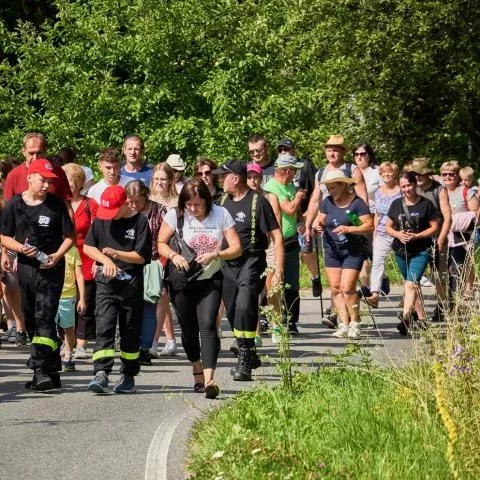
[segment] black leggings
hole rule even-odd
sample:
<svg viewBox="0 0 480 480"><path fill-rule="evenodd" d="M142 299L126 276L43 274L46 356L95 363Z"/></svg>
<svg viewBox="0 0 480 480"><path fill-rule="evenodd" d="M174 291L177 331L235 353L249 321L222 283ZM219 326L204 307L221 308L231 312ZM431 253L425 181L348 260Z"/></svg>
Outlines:
<svg viewBox="0 0 480 480"><path fill-rule="evenodd" d="M186 289L178 292L169 291L171 301L181 327L182 335L182 344L189 361L193 363L201 359L204 368L215 369L220 349L220 343L216 327L216 318L221 302L222 280L221 273L217 272L211 279L196 281ZM199 333L201 341L201 350L200 346Z"/></svg>

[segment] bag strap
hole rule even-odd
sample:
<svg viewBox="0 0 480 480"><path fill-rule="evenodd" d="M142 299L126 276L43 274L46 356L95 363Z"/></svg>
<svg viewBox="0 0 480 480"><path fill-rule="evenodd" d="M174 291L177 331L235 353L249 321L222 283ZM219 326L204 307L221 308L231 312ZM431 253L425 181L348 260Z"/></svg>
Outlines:
<svg viewBox="0 0 480 480"><path fill-rule="evenodd" d="M219 204L221 206L223 206L226 201L228 198L228 193L224 193L221 197Z"/></svg>
<svg viewBox="0 0 480 480"><path fill-rule="evenodd" d="M409 224L412 225L412 219L408 210L408 208L406 204L405 200L402 196L402 205L405 216Z"/></svg>
<svg viewBox="0 0 480 480"><path fill-rule="evenodd" d="M254 252L256 233L256 210L258 195L257 193L254 193L251 206L251 235L250 252L252 253Z"/></svg>
<svg viewBox="0 0 480 480"><path fill-rule="evenodd" d="M183 240L183 233L184 219L184 215L180 215L178 207L175 207L176 214L177 218L177 231L181 239Z"/></svg>

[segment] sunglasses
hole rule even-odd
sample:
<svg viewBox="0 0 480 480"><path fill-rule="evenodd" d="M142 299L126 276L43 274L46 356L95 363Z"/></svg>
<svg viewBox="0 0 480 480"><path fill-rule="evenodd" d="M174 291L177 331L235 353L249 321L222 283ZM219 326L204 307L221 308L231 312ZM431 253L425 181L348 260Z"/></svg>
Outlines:
<svg viewBox="0 0 480 480"><path fill-rule="evenodd" d="M456 175L456 173L450 172L442 172L441 175L443 177L455 177Z"/></svg>
<svg viewBox="0 0 480 480"><path fill-rule="evenodd" d="M248 150L249 155L261 154L264 151L265 147L261 147L263 148L257 149Z"/></svg>
<svg viewBox="0 0 480 480"><path fill-rule="evenodd" d="M288 153L290 152L290 148L285 146L281 146L276 150L280 153Z"/></svg>
<svg viewBox="0 0 480 480"><path fill-rule="evenodd" d="M212 171L210 170L202 172L197 172L196 175L197 177L210 176L212 173Z"/></svg>
<svg viewBox="0 0 480 480"><path fill-rule="evenodd" d="M356 152L355 151L354 156L360 156L362 157L368 155L368 152Z"/></svg>

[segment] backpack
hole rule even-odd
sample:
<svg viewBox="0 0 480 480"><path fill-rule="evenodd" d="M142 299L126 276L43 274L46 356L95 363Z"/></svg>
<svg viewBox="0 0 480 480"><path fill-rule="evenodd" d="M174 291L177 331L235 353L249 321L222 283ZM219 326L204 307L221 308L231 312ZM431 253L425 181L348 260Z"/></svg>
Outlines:
<svg viewBox="0 0 480 480"><path fill-rule="evenodd" d="M345 169L341 169L343 170L347 178L352 178L353 169L351 168L353 167L352 163L348 162L347 162L343 165L345 165ZM316 179L319 184L326 167L321 167L317 172L317 173Z"/></svg>

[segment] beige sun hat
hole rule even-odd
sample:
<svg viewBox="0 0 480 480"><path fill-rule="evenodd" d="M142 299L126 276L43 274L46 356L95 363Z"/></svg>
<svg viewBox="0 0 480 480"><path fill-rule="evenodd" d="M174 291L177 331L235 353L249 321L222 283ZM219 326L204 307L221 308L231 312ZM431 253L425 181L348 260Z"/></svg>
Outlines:
<svg viewBox="0 0 480 480"><path fill-rule="evenodd" d="M422 175L425 174L430 174L434 173L434 171L429 165L429 159L425 157L420 157L422 158L415 158L412 162L410 166L410 171L414 172L414 173Z"/></svg>
<svg viewBox="0 0 480 480"><path fill-rule="evenodd" d="M341 183L352 184L354 183L354 179L346 176L344 172L342 170L336 169L332 169L334 170L328 170L325 175L325 178L319 183L326 184L334 183L338 182Z"/></svg>
<svg viewBox="0 0 480 480"><path fill-rule="evenodd" d="M343 135L331 135L327 141L324 145L325 149L329 146L334 146L339 147L344 149L345 153L349 150L347 145L345 144Z"/></svg>
<svg viewBox="0 0 480 480"><path fill-rule="evenodd" d="M170 154L166 160L166 162L172 169L181 171L185 170L186 166L183 159L182 158L179 154Z"/></svg>

